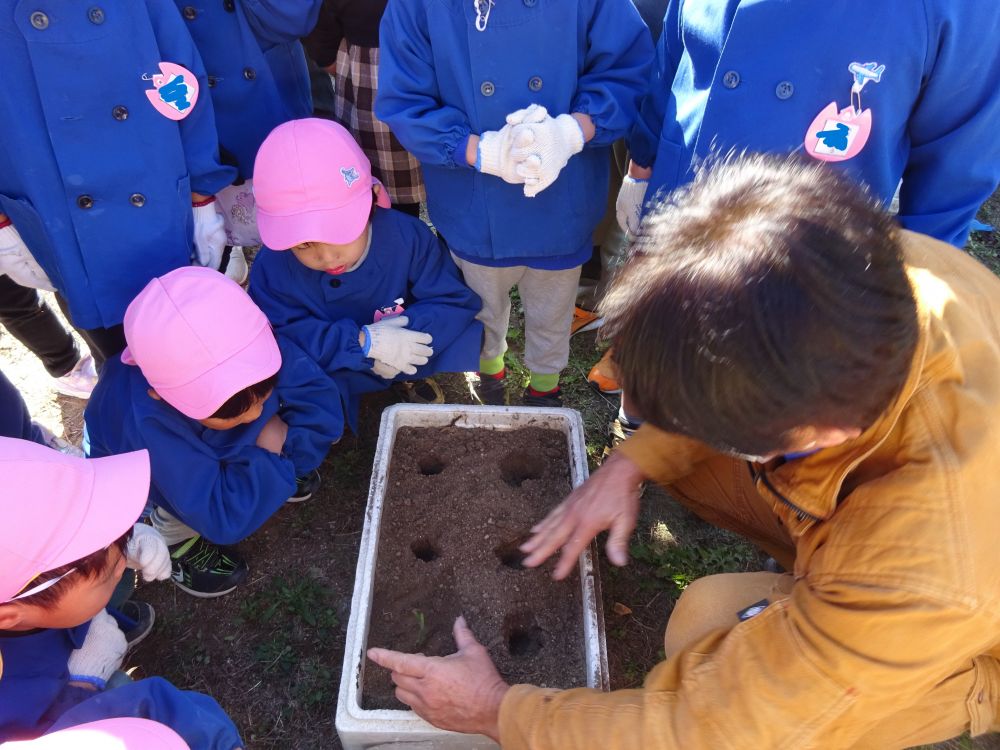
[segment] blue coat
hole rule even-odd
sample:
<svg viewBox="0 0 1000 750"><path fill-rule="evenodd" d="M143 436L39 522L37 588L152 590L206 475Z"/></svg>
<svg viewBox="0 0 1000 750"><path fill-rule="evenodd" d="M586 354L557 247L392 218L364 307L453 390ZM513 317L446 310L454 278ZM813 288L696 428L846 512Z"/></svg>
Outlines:
<svg viewBox="0 0 1000 750"><path fill-rule="evenodd" d="M316 23L322 0L210 0L199 4L188 0L175 0L203 59L216 118L219 141L226 159L226 152L234 158L242 178L251 178L257 150L272 129L283 122L313 115L308 69L300 38L306 36Z"/></svg>
<svg viewBox="0 0 1000 750"><path fill-rule="evenodd" d="M280 508L295 491L295 479L319 467L332 443L340 439L343 429L340 389L314 363L291 342L279 337L282 360L278 386L265 403L262 415L254 422L224 431L212 430L147 394L150 386L138 367L123 364L118 357L107 362L85 412L86 436L89 456L97 457L141 449L149 450L151 469L150 503L164 508L216 544L231 544L246 538ZM277 412L289 426L283 453L278 455L257 446L255 441L267 420Z"/></svg>
<svg viewBox="0 0 1000 750"><path fill-rule="evenodd" d="M1 371L0 374L0 436L33 441L42 444L46 443L37 425L33 422L21 394L6 377Z"/></svg>
<svg viewBox="0 0 1000 750"><path fill-rule="evenodd" d="M305 267L289 251L277 252L262 248L252 267L249 292L280 334L293 340L344 387L348 420L355 427L358 394L384 389L389 382L371 372L373 360L365 356L358 342L360 327L373 322L375 311L394 309L396 299L400 298L411 329L432 334L434 355L414 376L400 375L399 380L418 378L438 372L457 372L477 369L483 326L474 318L481 308L480 298L464 285L446 249L422 221L394 210L375 209L369 253L357 270L335 276Z"/></svg>
<svg viewBox="0 0 1000 750"><path fill-rule="evenodd" d="M896 0L888 2L845 0L820 4L782 0L673 0L666 14L651 88L629 143L634 162L654 169L647 197L659 189L668 191L691 180L693 163L715 150L724 153L732 148L778 153L799 151L814 117L832 101L841 109L851 104L851 62L884 64L880 82L868 82L861 91L861 108L871 110L873 127L867 144L857 156L834 165L867 184L887 203L902 177L899 220L905 227L962 247L970 221L1000 180L1000 55L996 54L1000 7L996 0Z"/></svg>
<svg viewBox="0 0 1000 750"><path fill-rule="evenodd" d="M100 692L69 685L68 659L72 650L81 647L89 629L89 622L70 629L44 629L24 634L0 633L0 654L3 660L3 671L0 677L0 742L37 737L43 733L102 719L120 717L149 718L169 726L184 738L192 750L230 750L243 746L236 728L214 700L198 693L181 691L161 678L151 678Z"/></svg>
<svg viewBox="0 0 1000 750"><path fill-rule="evenodd" d="M653 55L649 33L630 0L534 0L495 2L485 32L476 31L472 0L390 0L381 24L379 88L374 111L422 164L430 219L457 254L470 260L499 261L511 266L536 259L578 255L606 210L610 145L632 126ZM465 163L465 145L470 135L502 128L507 114L533 103L543 104L553 116L575 112L588 113L596 127L596 137L567 164L554 184L534 198L524 198L523 187L474 171Z"/></svg>
<svg viewBox="0 0 1000 750"><path fill-rule="evenodd" d="M69 0L44 0L34 3L0 0L0 119L5 125L0 145L0 212L8 215L38 262L68 301L74 324L84 328L106 327L121 323L126 306L150 279L191 263L192 239L191 191L210 194L233 181L235 171L220 164L210 96L204 95L186 118L177 123L156 112L144 93L153 85L142 77L159 73L158 62L175 62L194 72L208 92L201 62L187 29L170 0L139 0L109 4L96 1L85 7Z"/></svg>

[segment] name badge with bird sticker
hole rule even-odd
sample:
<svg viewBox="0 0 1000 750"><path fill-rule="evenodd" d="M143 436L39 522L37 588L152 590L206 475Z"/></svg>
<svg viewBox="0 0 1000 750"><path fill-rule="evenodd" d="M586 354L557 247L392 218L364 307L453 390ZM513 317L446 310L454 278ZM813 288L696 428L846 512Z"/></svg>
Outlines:
<svg viewBox="0 0 1000 750"><path fill-rule="evenodd" d="M830 162L844 161L854 157L864 149L872 130L872 114L870 109L863 109L861 105L861 91L870 82L879 83L886 67L875 62L862 63L853 62L847 67L853 78L850 105L839 110L836 101L831 102L814 118L805 135L804 148L809 155L818 160Z"/></svg>
<svg viewBox="0 0 1000 750"><path fill-rule="evenodd" d="M151 81L154 88L145 91L147 97L158 113L171 120L178 121L187 117L193 109L198 98L199 86L197 78L191 71L180 65L168 62L160 62L158 66L161 72L156 74L142 76L143 80Z"/></svg>

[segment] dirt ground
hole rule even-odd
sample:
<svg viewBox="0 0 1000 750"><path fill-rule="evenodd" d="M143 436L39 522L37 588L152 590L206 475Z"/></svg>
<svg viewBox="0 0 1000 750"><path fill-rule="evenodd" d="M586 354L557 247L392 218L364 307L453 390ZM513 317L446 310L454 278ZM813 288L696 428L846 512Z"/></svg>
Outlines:
<svg viewBox="0 0 1000 750"><path fill-rule="evenodd" d="M382 394L363 402L359 435L345 435L322 467L323 488L309 501L284 508L240 547L252 569L249 582L235 593L215 600L197 600L166 583L142 586L136 595L157 607L155 632L127 659L140 675L162 675L182 687L212 694L232 716L251 750L274 748L340 748L332 722L380 410L393 400ZM662 633L674 601L688 581L709 573L760 569L762 555L740 540L703 524L661 492L653 489L646 491L640 523L632 543L633 561L627 568L612 568L601 558L601 572L612 688L638 687L647 671L662 657ZM82 401L56 395L40 363L0 328L0 367L21 391L36 419L76 443L82 435ZM617 410L617 400L597 395L586 386L586 373L602 351L592 332L573 338L571 360L563 380L565 404L583 413L592 463L601 452L605 427ZM1000 274L1000 240L995 233L973 235L969 250ZM511 327L511 370L520 392L527 378L517 356L523 343L522 322L516 315ZM441 382L451 403L471 403L468 384L462 376L447 376ZM971 742L966 737L946 745L953 748L1000 748L994 737ZM985 205L980 218L1000 227L1000 194Z"/></svg>

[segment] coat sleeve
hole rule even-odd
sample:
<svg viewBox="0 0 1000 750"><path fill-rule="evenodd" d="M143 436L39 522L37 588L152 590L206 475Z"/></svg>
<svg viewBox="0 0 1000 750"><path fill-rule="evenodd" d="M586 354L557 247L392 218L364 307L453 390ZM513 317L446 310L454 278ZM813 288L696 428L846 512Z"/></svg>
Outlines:
<svg viewBox="0 0 1000 750"><path fill-rule="evenodd" d="M380 24L380 57L375 115L389 126L402 145L422 163L441 166L467 168L463 150L471 132L471 126L465 113L456 107L443 105L433 61L424 3L413 0L390 0Z"/></svg>
<svg viewBox="0 0 1000 750"><path fill-rule="evenodd" d="M191 432L189 426L181 422L146 418L140 426L150 455L152 482L179 518L211 541L220 544L233 544L249 536L280 508L295 491L295 469L289 459L253 445L232 449L223 456Z"/></svg>
<svg viewBox="0 0 1000 750"><path fill-rule="evenodd" d="M572 105L572 111L590 115L597 131L589 145L608 145L627 134L635 121L639 103L647 88L649 72L653 58L653 47L649 31L631 0L596 0L587 30L586 57Z"/></svg>
<svg viewBox="0 0 1000 750"><path fill-rule="evenodd" d="M682 0L670 0L666 13L661 34L656 46L655 60L645 95L641 103L639 113L628 140L630 156L639 166L651 167L655 159L666 112L667 101L670 96L674 78L682 53L683 45L680 29L680 7Z"/></svg>
<svg viewBox="0 0 1000 750"><path fill-rule="evenodd" d="M200 90L198 100L190 114L182 120L178 124L192 191L207 195L213 195L233 182L237 176L236 168L222 164L219 154L219 142L213 106L203 62L192 38L172 0L147 0L147 4L161 54L164 60L176 62L189 69L197 77Z"/></svg>
<svg viewBox="0 0 1000 750"><path fill-rule="evenodd" d="M679 435L664 431L648 423L644 423L632 437L620 444L617 450L638 466L647 479L665 485L670 484L688 475L696 464L712 456L716 453L704 443Z"/></svg>
<svg viewBox="0 0 1000 750"><path fill-rule="evenodd" d="M279 414L289 427L283 451L294 464L296 476L304 476L320 466L333 443L337 442L343 434L344 422L340 390L333 379L328 376L296 345L279 334L278 339L282 357L282 363L277 388L280 405Z"/></svg>
<svg viewBox="0 0 1000 750"><path fill-rule="evenodd" d="M969 225L981 205L992 193L1000 180L1000 139L997 135L997 124L1000 120L1000 55L985 52L996 47L996 31L1000 26L1000 6L992 0L975 0L958 4L927 1L929 27L928 60L922 92L908 121L910 151L901 186L899 220L905 228L963 247L967 239Z"/></svg>
<svg viewBox="0 0 1000 750"><path fill-rule="evenodd" d="M351 319L342 319L333 323L317 318L295 295L284 292L296 288L289 278L282 259L275 257L273 251L261 250L253 264L249 289L249 294L263 311L277 331L290 340L311 357L328 374L344 369L362 371L370 370L374 362L365 356L359 342L360 327Z"/></svg>
<svg viewBox="0 0 1000 750"><path fill-rule="evenodd" d="M882 585L863 579L824 575L821 571L798 580L789 597L770 604L760 614L729 629L717 630L656 667L647 677L643 688L606 693L585 689L553 691L523 685L511 688L499 711L501 739L504 750L572 748L602 750L689 748L851 748L877 722L916 702L951 675L968 666L995 641L995 627L983 607L975 609L926 594L918 584L909 588ZM921 498L902 499L914 506Z"/></svg>
<svg viewBox="0 0 1000 750"><path fill-rule="evenodd" d="M323 0L243 0L242 5L252 30L260 41L276 44L296 41L308 35L316 25Z"/></svg>

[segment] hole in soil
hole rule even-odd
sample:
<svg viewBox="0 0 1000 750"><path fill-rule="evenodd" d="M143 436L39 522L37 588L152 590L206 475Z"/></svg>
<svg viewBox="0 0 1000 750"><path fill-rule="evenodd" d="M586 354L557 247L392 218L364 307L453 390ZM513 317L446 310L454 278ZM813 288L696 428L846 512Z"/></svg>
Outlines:
<svg viewBox="0 0 1000 750"><path fill-rule="evenodd" d="M440 555L440 551L429 538L422 538L415 541L411 544L411 551L416 558L424 562L431 562L437 559Z"/></svg>
<svg viewBox="0 0 1000 750"><path fill-rule="evenodd" d="M528 535L524 535L514 540L500 545L494 548L494 554L503 565L514 570L524 570L523 561L528 555L518 548L530 537Z"/></svg>
<svg viewBox="0 0 1000 750"><path fill-rule="evenodd" d="M537 625L531 612L521 611L509 615L505 618L503 632L510 655L514 657L531 657L537 655L544 646L542 629Z"/></svg>
<svg viewBox="0 0 1000 750"><path fill-rule="evenodd" d="M499 465L502 479L509 485L516 488L520 487L524 481L531 479L538 479L544 474L545 462L542 456L531 454L524 451L513 451L502 458Z"/></svg>
<svg viewBox="0 0 1000 750"><path fill-rule="evenodd" d="M445 463L437 456L432 454L422 457L418 462L418 466L421 474L427 476L439 475L445 467Z"/></svg>

